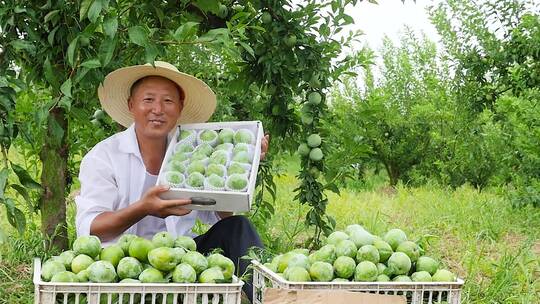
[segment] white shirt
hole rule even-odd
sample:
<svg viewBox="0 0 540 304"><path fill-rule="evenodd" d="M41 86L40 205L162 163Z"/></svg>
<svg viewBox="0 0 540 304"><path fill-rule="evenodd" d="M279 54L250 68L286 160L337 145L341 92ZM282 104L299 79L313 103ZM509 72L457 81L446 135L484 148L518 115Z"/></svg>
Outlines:
<svg viewBox="0 0 540 304"><path fill-rule="evenodd" d="M146 170L140 152L134 126L132 124L127 130L118 133L102 141L92 148L84 157L81 163L79 177L81 187L80 193L75 199L77 208L76 221L77 235L90 235L90 225L98 214L108 211L115 211L127 207L141 198L145 190ZM191 230L197 217L204 223L213 225L220 219L214 211L204 211L194 210L186 216L170 216L165 219L165 226L168 232L175 236L181 235L196 236ZM149 237L147 231L154 231L152 222L140 221L123 232ZM104 246L114 243L117 239L102 243Z"/></svg>

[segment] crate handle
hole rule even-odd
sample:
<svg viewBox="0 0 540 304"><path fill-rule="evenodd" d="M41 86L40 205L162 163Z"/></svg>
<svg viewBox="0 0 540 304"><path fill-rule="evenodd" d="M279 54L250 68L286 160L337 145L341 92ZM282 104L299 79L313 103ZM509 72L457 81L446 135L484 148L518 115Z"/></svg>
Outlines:
<svg viewBox="0 0 540 304"><path fill-rule="evenodd" d="M211 198L203 197L191 197L192 205L210 206L216 204L216 200Z"/></svg>

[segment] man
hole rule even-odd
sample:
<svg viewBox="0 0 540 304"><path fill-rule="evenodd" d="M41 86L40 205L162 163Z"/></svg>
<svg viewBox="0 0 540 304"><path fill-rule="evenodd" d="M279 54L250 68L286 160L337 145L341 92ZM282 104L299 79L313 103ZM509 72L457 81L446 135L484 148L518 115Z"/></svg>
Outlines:
<svg viewBox="0 0 540 304"><path fill-rule="evenodd" d="M173 235L194 235L191 230L197 218L212 226L206 234L194 237L199 251L204 254L218 247L239 266L240 273L245 272L248 262L240 259L251 246L262 247L261 240L250 222L244 217L234 216L229 212L201 211L185 209L186 205L192 202L188 199L162 200L159 195L169 189L164 186L154 186L161 166L172 131L178 124L204 122L211 116L216 106L216 96L207 85L195 77L181 73L173 66L165 62L155 61L155 67L148 64L119 69L110 73L98 91L99 98L104 109L114 120L129 128L98 143L82 160L80 171L81 192L76 198L77 209L76 224L78 235L97 235L105 246L114 242L125 232L148 238L161 231L167 231ZM261 158L266 153L269 139L265 137L261 144ZM250 284L246 284L244 289L250 299L252 295Z"/></svg>

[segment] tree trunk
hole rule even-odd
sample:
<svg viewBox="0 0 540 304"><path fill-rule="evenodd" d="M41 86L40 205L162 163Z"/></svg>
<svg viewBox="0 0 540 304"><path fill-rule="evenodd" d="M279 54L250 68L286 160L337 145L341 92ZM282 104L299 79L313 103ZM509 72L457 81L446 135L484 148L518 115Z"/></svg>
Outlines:
<svg viewBox="0 0 540 304"><path fill-rule="evenodd" d="M66 191L67 161L68 152L67 139L67 120L65 116L65 109L58 107L54 107L50 113L47 122L47 129L43 146L40 155L42 166L41 182L43 189L43 193L41 199L41 213L42 231L47 240L54 246L61 250L66 249L68 244L67 236L66 213L66 204L65 195Z"/></svg>

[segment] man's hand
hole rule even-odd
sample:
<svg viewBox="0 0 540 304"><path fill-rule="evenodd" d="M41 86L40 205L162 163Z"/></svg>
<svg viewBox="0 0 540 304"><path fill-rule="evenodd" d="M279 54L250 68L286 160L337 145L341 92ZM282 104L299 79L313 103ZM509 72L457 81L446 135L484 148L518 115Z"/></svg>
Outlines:
<svg viewBox="0 0 540 304"><path fill-rule="evenodd" d="M269 144L269 136L267 133L261 140L261 150L260 159L261 161L264 160L265 157L268 150Z"/></svg>
<svg viewBox="0 0 540 304"><path fill-rule="evenodd" d="M191 213L191 210L182 207L191 203L191 199L181 199L163 200L158 195L169 190L169 186L154 186L149 189L143 196L140 201L147 214L162 218L172 215L181 216Z"/></svg>

